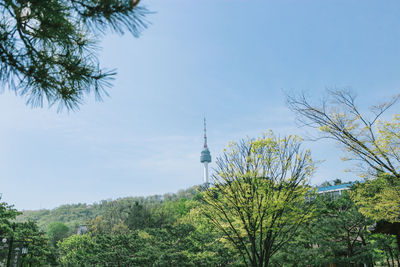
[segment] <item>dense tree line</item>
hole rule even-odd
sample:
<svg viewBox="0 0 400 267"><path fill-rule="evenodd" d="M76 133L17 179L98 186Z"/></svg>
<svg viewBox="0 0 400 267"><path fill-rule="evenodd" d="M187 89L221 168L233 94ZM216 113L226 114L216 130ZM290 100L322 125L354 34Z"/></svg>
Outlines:
<svg viewBox="0 0 400 267"><path fill-rule="evenodd" d="M207 205L204 201L204 196L210 192L201 187L179 192L181 197L175 194L168 200L133 202L121 201L107 207L102 214L86 222L87 232L76 235L76 229L72 230L61 221L49 223L44 234L34 222L18 223L12 220L19 213L14 209L3 202L1 216L1 237L14 235L15 240L29 240L29 253L21 259L24 264L34 266L127 266L242 266L247 265L239 250L227 240L223 232L219 231L203 212ZM339 266L377 265L396 266L400 260L400 254L393 235L373 233L375 222L361 213L349 196L356 191L352 190L338 198L333 198L329 195L317 195L313 201L303 203L309 205L307 209L308 215L312 205L312 216L300 224L296 232L271 256L269 266L326 266L333 263Z"/></svg>
<svg viewBox="0 0 400 267"><path fill-rule="evenodd" d="M389 266L394 266L396 261L398 265L400 254L396 245L394 236L390 235L374 234L374 222L360 213L350 196L353 192L353 191L344 192L341 197L335 199L330 195L320 195L313 202L315 206L316 210L315 216L308 222L302 225L298 235L287 244L278 254L273 263L278 266L289 265L297 265L300 259L302 266L326 266L330 264L335 264L338 266L368 266L385 265L389 259Z"/></svg>
<svg viewBox="0 0 400 267"><path fill-rule="evenodd" d="M148 207L152 206L156 206L166 201L175 200L182 198L190 199L194 197L197 187L193 187L185 190L180 190L176 193L168 193L161 195L154 195L146 197L127 197L114 200L109 199L90 204L83 204L85 203L63 205L54 209L26 210L17 216L16 220L20 222L32 220L36 222L42 230L45 230L49 223L58 221L64 223L71 229L71 233L75 231L79 225L85 224L89 220L103 215L113 208L116 207L126 213L130 206L136 203L141 203Z"/></svg>
<svg viewBox="0 0 400 267"><path fill-rule="evenodd" d="M82 235L73 235L58 243L58 248L60 255L60 263L66 266L177 266L221 266L232 265L236 260L236 255L232 249L227 249L222 241L218 241L221 237L206 220L199 221L196 211L200 202L198 200L182 198L178 200L168 200L158 205L147 203L134 203L126 211L124 206L116 206L109 209L105 214L87 222L88 232Z"/></svg>

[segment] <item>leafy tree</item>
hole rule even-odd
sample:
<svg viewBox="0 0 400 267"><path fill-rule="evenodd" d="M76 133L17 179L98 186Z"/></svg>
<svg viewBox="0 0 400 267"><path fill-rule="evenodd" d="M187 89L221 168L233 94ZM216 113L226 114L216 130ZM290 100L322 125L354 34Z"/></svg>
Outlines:
<svg viewBox="0 0 400 267"><path fill-rule="evenodd" d="M8 254L8 249L6 249L3 245L3 240L7 240L7 243L14 234L15 229L15 225L13 221L18 214L20 214L17 210L13 208L13 206L8 204L4 202L0 202L0 247L1 245L0 252L0 261L2 262L7 258Z"/></svg>
<svg viewBox="0 0 400 267"><path fill-rule="evenodd" d="M61 255L60 258L61 263L66 266L92 266L96 264L96 256L95 247L96 245L90 234L85 234L83 235L73 235L69 237L58 243L59 250Z"/></svg>
<svg viewBox="0 0 400 267"><path fill-rule="evenodd" d="M351 195L352 198L358 206L362 213L378 222L375 231L397 236L396 237L399 253L400 251L400 180L390 175L382 174L378 174L378 178L371 180L367 180L362 183L357 184ZM390 229L383 229L388 228Z"/></svg>
<svg viewBox="0 0 400 267"><path fill-rule="evenodd" d="M367 216L377 221L383 220L394 223L396 222L400 222L400 179L383 174L379 174L377 178L372 180L366 180L365 182L357 184L355 190L352 191L352 197L359 207L360 211Z"/></svg>
<svg viewBox="0 0 400 267"><path fill-rule="evenodd" d="M298 235L285 246L276 256L272 261L276 264L286 262L284 263L295 265L299 264L297 259L302 258L301 266L327 266L331 264L335 264L339 266L354 266L354 264L368 266L373 266L373 247L370 240L370 233L367 228L372 222L360 213L346 192L344 192L340 198L333 198L329 195L319 195L313 201L316 206L315 217L307 223L302 225Z"/></svg>
<svg viewBox="0 0 400 267"><path fill-rule="evenodd" d="M139 237L138 232L135 231L128 234L104 234L92 236L91 234L77 235L70 236L59 243L62 264L66 266L147 266L151 265L154 252L148 248L145 241ZM140 253L140 250L145 251L145 253Z"/></svg>
<svg viewBox="0 0 400 267"><path fill-rule="evenodd" d="M48 237L50 241L50 242L54 248L57 246L58 241L59 241L67 237L68 235L69 230L68 226L67 226L61 222L51 222L47 227L46 234Z"/></svg>
<svg viewBox="0 0 400 267"><path fill-rule="evenodd" d="M129 215L129 211L132 204L130 200L126 199L119 199L121 200L112 201L108 202L102 209L101 215L87 221L88 227L90 232L94 234L109 234L116 231L117 232L125 231L124 228L127 228L126 221Z"/></svg>
<svg viewBox="0 0 400 267"><path fill-rule="evenodd" d="M141 266L145 265L143 259L136 255L140 248L145 245L139 237L138 232L131 232L130 234L106 235L101 235L95 236L96 246L96 250L97 264L101 266ZM147 256L151 256L150 252Z"/></svg>
<svg viewBox="0 0 400 267"><path fill-rule="evenodd" d="M193 225L195 230L190 235L192 249L189 254L190 261L196 266L243 266L243 260L234 248L228 243L224 242L223 235L220 231L217 231L212 223L202 212L201 202L197 206L192 208L189 213L182 217L179 221L184 224L188 224Z"/></svg>
<svg viewBox="0 0 400 267"><path fill-rule="evenodd" d="M128 218L126 219L126 223L129 228L132 229L141 229L151 227L153 226L153 218L148 208L143 205L136 202L131 208L129 212Z"/></svg>
<svg viewBox="0 0 400 267"><path fill-rule="evenodd" d="M45 99L51 105L55 104L70 109L78 108L86 94L93 92L98 99L105 93L104 88L110 86L110 80L115 74L115 70L108 71L100 68L95 52L96 46L101 36L109 29L121 34L127 30L137 37L141 30L146 27L145 16L149 12L143 7L138 6L139 0L121 0L117 1L101 0L61 0L43 1L37 0L23 1L0 0L0 82L16 93L27 97L27 103L33 106L42 106Z"/></svg>
<svg viewBox="0 0 400 267"><path fill-rule="evenodd" d="M129 228L124 222L120 222L120 223L114 225L112 229L111 228L111 233L114 234L121 235L130 233Z"/></svg>
<svg viewBox="0 0 400 267"><path fill-rule="evenodd" d="M29 221L31 222L20 223L16 224L14 235L14 239L22 243L28 248L28 252L25 256L21 257L19 261L22 266L53 266L57 265L57 261L54 249L49 246L49 240L45 236L43 232L39 230L39 228L35 222Z"/></svg>
<svg viewBox="0 0 400 267"><path fill-rule="evenodd" d="M4 202L0 202L0 237L3 237L12 233L13 232L12 227L12 220L14 220L15 219L17 215L22 214L12 207L14 206L8 204Z"/></svg>
<svg viewBox="0 0 400 267"><path fill-rule="evenodd" d="M376 254L378 254L376 258L380 260L381 263L386 261L388 267L389 266L400 266L400 252L396 247L395 240L394 236L385 234L376 234L372 236L372 240L374 243L374 250Z"/></svg>
<svg viewBox="0 0 400 267"><path fill-rule="evenodd" d="M292 238L300 225L310 218L310 208L304 200L310 188L306 185L315 168L309 151L302 151L300 147L300 139L295 136L280 138L275 136L270 132L261 138L243 140L238 143L232 143L217 160L217 167L213 176L214 184L203 193L204 206L202 210L205 216L223 233L225 240L238 250L243 259L243 263L247 266L268 266L271 258L282 246Z"/></svg>
<svg viewBox="0 0 400 267"><path fill-rule="evenodd" d="M102 216L99 216L94 219L88 221L87 223L89 232L90 232L95 235L100 234L110 233L111 232L112 226L105 220L104 220Z"/></svg>
<svg viewBox="0 0 400 267"><path fill-rule="evenodd" d="M193 249L193 245L190 238L191 233L194 231L194 226L187 224L178 224L173 226L171 225L164 227L161 229L149 229L147 232L152 236L149 240L157 252L155 253L157 258L155 259L154 266L193 266L193 263L190 262L188 250L189 251Z"/></svg>
<svg viewBox="0 0 400 267"><path fill-rule="evenodd" d="M5 202L0 202L0 240L6 240L8 246L12 245L12 248L28 247L28 253L23 256L20 255L19 262L22 262L23 266L46 266L50 264L54 264L56 260L51 249L48 245L48 240L44 237L44 233L40 231L36 223L31 221L22 223L16 223L15 220L16 216L21 213ZM0 251L0 257L2 264L8 257L8 250L3 247Z"/></svg>

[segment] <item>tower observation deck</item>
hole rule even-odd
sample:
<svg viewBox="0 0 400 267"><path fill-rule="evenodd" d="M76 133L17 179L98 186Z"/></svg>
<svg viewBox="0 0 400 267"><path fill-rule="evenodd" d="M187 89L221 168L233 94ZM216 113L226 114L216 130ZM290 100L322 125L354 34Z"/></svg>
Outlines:
<svg viewBox="0 0 400 267"><path fill-rule="evenodd" d="M201 150L200 162L203 163L204 167L204 173L203 180L204 184L208 185L209 184L208 165L211 161L211 155L207 145L206 125L206 120L204 117L204 146L202 152Z"/></svg>

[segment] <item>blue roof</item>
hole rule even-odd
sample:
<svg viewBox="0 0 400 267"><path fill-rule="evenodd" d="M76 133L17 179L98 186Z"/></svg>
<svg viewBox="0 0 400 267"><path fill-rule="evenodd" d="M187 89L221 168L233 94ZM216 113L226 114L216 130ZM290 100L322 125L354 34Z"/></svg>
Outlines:
<svg viewBox="0 0 400 267"><path fill-rule="evenodd" d="M351 182L353 183L349 183L337 185L332 186L320 187L318 188L318 192L331 191L343 189L346 189L353 185L355 183Z"/></svg>

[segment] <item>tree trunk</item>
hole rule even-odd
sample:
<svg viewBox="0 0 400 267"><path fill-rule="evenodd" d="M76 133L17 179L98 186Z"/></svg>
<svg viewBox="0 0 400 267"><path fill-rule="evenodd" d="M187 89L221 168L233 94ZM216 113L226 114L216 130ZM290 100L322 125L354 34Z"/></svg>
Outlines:
<svg viewBox="0 0 400 267"><path fill-rule="evenodd" d="M391 260L392 264L393 267L394 265L394 259L392 250L389 246L388 249Z"/></svg>
<svg viewBox="0 0 400 267"><path fill-rule="evenodd" d="M386 262L389 267L390 267L390 265L389 256L387 252L385 254L386 258Z"/></svg>
<svg viewBox="0 0 400 267"><path fill-rule="evenodd" d="M395 236L396 236L397 246L399 253L400 251L400 231L398 231Z"/></svg>
<svg viewBox="0 0 400 267"><path fill-rule="evenodd" d="M390 264L389 259L387 253L386 256L387 266L391 267L390 266Z"/></svg>
<svg viewBox="0 0 400 267"><path fill-rule="evenodd" d="M374 264L372 255L369 252L366 259L367 261L367 263L364 263L364 266L369 267L374 267ZM361 233L360 237L362 241L362 245L366 247L367 245L367 243L363 235ZM368 228L366 227L366 225L364 229ZM398 266L400 267L400 265Z"/></svg>

